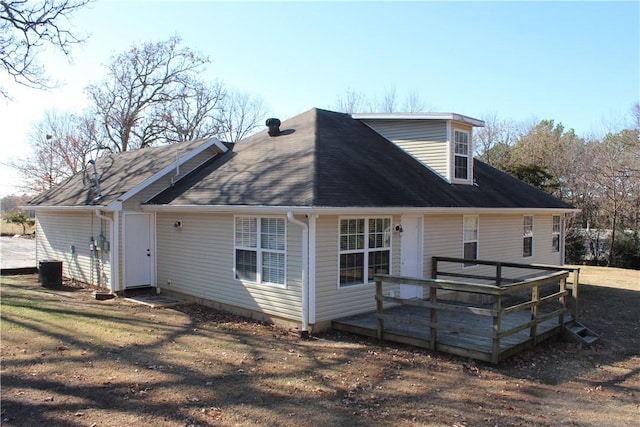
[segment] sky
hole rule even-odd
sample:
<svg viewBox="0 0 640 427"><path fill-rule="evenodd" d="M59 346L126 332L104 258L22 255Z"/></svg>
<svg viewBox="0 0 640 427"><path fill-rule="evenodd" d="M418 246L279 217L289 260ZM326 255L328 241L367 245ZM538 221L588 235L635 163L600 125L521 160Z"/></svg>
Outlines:
<svg viewBox="0 0 640 427"><path fill-rule="evenodd" d="M71 62L56 50L46 49L37 56L49 76L60 84L47 92L21 87L0 74L0 81L12 96L11 101L0 99L0 196L18 193L19 176L7 163L32 153L28 134L47 111L79 113L90 106L83 88L103 80L110 57L137 44L160 41L179 35L183 46L208 56L211 61L201 78L262 98L270 116L284 120L315 107L335 110L348 91L357 92L374 101L395 90L399 102L411 95L417 96L429 112L453 112L480 119L495 117L530 123L549 118L584 137L599 136L622 129L630 119L632 106L640 100L640 3L636 1L615 2L427 1L393 2L372 1L320 2L124 1L98 1L72 15L70 25L75 33L89 37L85 43L72 49Z"/></svg>

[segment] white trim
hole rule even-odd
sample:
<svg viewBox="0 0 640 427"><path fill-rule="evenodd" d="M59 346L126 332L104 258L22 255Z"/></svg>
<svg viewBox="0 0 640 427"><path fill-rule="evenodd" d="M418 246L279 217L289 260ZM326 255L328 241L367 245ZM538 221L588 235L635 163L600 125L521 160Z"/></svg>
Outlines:
<svg viewBox="0 0 640 427"><path fill-rule="evenodd" d="M309 308L309 324L316 324L316 244L316 225L317 215L311 213L308 217L309 237L308 242L309 248L308 252L309 260L308 270Z"/></svg>
<svg viewBox="0 0 640 427"><path fill-rule="evenodd" d="M440 113L434 112L432 113L357 113L351 114L351 118L359 120L446 120L455 121L471 125L477 127L485 127L485 122L484 121L467 116L455 113Z"/></svg>
<svg viewBox="0 0 640 427"><path fill-rule="evenodd" d="M181 165L203 152L210 147L214 146L223 153L227 152L229 149L216 138L211 138L192 150L191 150L184 155L180 157L179 161L173 162L164 168L143 181L119 197L118 197L117 202L125 202L130 198L139 192L142 191L159 179L167 174L172 170L176 168L176 165Z"/></svg>
<svg viewBox="0 0 640 427"><path fill-rule="evenodd" d="M280 215L286 215L287 211L292 211L296 214L341 215L356 215L375 216L407 213L411 212L429 214L450 213L481 214L501 214L506 215L526 213L578 213L581 209L569 208L496 208L450 207L345 207L274 206L228 205L140 205L142 211L157 212L202 212L235 213L240 212L257 215L263 214Z"/></svg>

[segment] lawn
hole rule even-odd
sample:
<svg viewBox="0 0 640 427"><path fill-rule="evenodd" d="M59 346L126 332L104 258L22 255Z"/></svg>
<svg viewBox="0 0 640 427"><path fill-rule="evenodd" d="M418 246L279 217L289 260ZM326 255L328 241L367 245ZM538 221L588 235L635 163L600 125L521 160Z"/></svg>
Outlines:
<svg viewBox="0 0 640 427"><path fill-rule="evenodd" d="M447 426L479 426L636 425L640 415L640 271L586 267L581 270L580 319L603 338L588 349L571 342L552 342L520 354L496 366L444 354L332 332L304 340L284 329L221 313L198 305L186 305L168 309L152 309L120 298L96 302L90 290L68 286L55 289L40 288L36 276L2 276L2 304L1 323L2 426L122 426L126 425L191 426L269 425L274 426L403 426L424 425Z"/></svg>

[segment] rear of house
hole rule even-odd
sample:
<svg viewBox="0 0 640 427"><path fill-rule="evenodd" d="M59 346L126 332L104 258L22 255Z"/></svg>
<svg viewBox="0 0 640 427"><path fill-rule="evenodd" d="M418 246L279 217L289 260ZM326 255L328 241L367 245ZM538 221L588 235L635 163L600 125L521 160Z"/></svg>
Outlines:
<svg viewBox="0 0 640 427"><path fill-rule="evenodd" d="M68 247L91 235L101 248L103 282L114 292L145 284L249 316L296 324L302 331L326 329L334 319L375 309L373 274L380 273L415 277L430 276L432 256L562 265L565 219L574 208L473 158L473 127L484 125L481 121L457 114L372 114L350 115L314 109L283 122L277 133L261 132L235 144L207 142L207 150L176 144L171 153L153 152L160 157L174 156L166 164L106 203L75 206L77 219L62 219L62 208L45 203L36 209L42 250L48 257L64 253L66 264L74 262ZM95 248L88 255L84 248L76 254L83 274L73 272L69 264L64 271L95 285ZM484 274L486 267L470 263L453 266L466 274ZM421 297L415 287L400 285L396 291L401 298ZM59 231L74 224L83 224L76 234ZM46 254L44 247L57 249Z"/></svg>

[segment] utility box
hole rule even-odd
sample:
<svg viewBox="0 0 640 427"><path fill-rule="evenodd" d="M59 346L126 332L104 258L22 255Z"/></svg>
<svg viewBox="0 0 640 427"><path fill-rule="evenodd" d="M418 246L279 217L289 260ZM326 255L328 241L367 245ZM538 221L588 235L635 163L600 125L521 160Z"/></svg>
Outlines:
<svg viewBox="0 0 640 427"><path fill-rule="evenodd" d="M63 264L62 261L51 261L48 260L44 261L39 261L39 280L42 287L62 286L62 268Z"/></svg>

